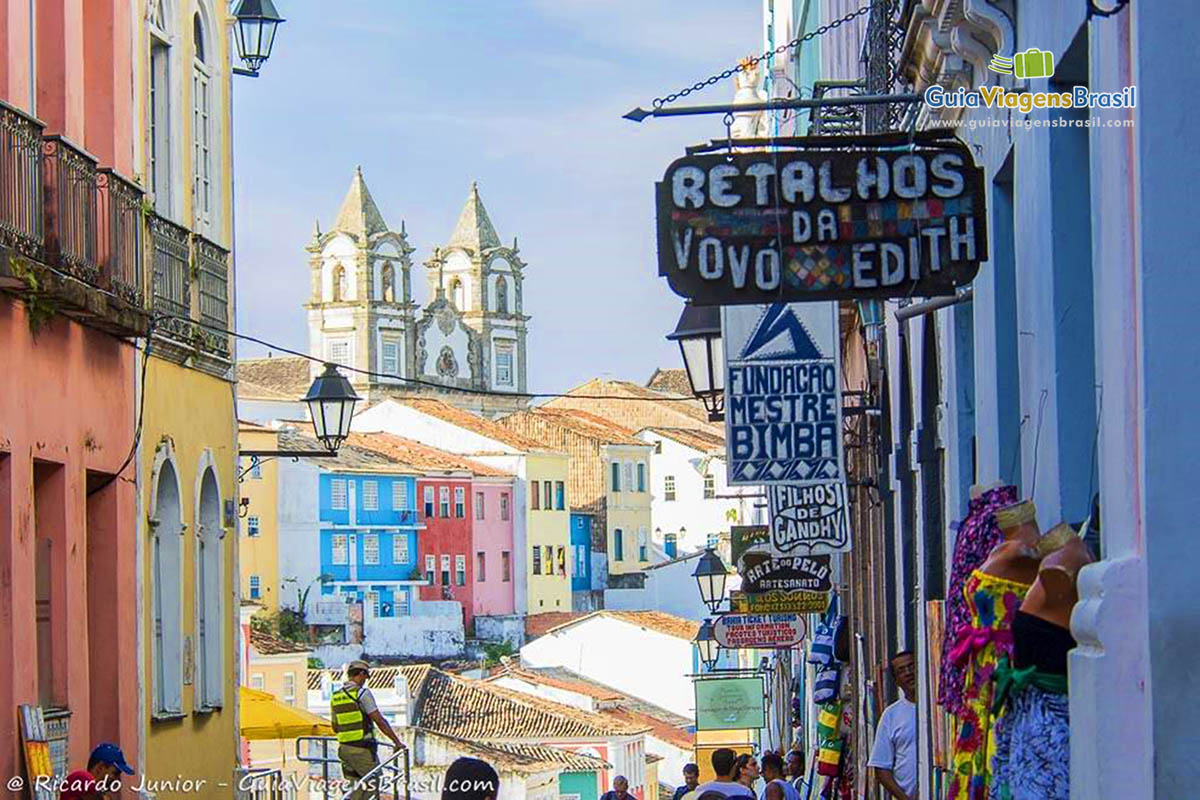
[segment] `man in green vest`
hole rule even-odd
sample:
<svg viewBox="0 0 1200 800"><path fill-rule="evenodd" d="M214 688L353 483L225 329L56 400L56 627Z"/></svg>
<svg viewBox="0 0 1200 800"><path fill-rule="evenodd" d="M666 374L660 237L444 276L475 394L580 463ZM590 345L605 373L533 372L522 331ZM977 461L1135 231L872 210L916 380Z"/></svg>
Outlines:
<svg viewBox="0 0 1200 800"><path fill-rule="evenodd" d="M354 660L347 665L347 681L334 691L331 700L331 713L333 724L339 743L338 753L344 780L353 785L379 764L374 728L378 728L399 748L400 740L379 710L372 693L366 686L369 675L369 666L364 660ZM369 797L378 797L378 785L358 787L348 796L349 800L365 800Z"/></svg>

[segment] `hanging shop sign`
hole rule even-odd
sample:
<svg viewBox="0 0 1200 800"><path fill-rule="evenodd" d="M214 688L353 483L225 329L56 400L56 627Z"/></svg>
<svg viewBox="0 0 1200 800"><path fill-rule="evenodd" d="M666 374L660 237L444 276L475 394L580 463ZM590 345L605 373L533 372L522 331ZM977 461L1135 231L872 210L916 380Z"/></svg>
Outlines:
<svg viewBox="0 0 1200 800"><path fill-rule="evenodd" d="M741 590L747 595L778 591L787 592L801 591L812 592L828 592L832 589L831 573L831 557L827 555L795 556L781 556L772 554L768 526L731 526L731 558L742 580Z"/></svg>
<svg viewBox="0 0 1200 800"><path fill-rule="evenodd" d="M758 676L698 679L694 681L696 718L696 730L751 730L766 727L763 679Z"/></svg>
<svg viewBox="0 0 1200 800"><path fill-rule="evenodd" d="M949 295L972 281L987 253L984 171L975 166L970 149L946 130L909 136L886 135L782 140L780 148L730 154L723 151L684 156L671 164L656 188L659 271L675 292L700 306Z"/></svg>
<svg viewBox="0 0 1200 800"><path fill-rule="evenodd" d="M757 594L750 594L734 590L730 595L731 609L737 613L763 614L782 613L823 613L829 605L829 592L803 591L770 591Z"/></svg>
<svg viewBox="0 0 1200 800"><path fill-rule="evenodd" d="M779 303L767 306L736 306L722 310L722 326L726 363L725 404L728 484L734 485L809 484L844 480L838 308L837 303L797 304Z"/></svg>
<svg viewBox="0 0 1200 800"><path fill-rule="evenodd" d="M719 616L714 624L714 636L722 647L730 649L764 649L793 647L803 641L806 631L806 625L802 616L796 613L780 613L776 614L727 614Z"/></svg>
<svg viewBox="0 0 1200 800"><path fill-rule="evenodd" d="M842 481L818 484L769 486L767 490L771 551L778 555L831 553L846 551L851 548L846 486Z"/></svg>

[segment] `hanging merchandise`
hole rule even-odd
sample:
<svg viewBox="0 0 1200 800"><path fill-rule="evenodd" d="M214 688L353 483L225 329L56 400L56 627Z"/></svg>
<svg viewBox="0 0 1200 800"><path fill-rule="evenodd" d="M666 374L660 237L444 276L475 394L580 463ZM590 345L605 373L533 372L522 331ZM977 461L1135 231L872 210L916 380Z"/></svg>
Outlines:
<svg viewBox="0 0 1200 800"><path fill-rule="evenodd" d="M839 698L841 667L834 662L823 667L817 672L814 684L813 699L816 704L820 705Z"/></svg>
<svg viewBox="0 0 1200 800"><path fill-rule="evenodd" d="M959 526L955 541L953 559L945 605L940 678L938 684L938 703L951 713L958 713L962 710L963 696L963 669L948 656L962 632L971 625L970 613L963 591L967 580L1003 537L995 521L995 511L1017 502L1017 488L1012 486L1000 486L985 491L971 500L968 513Z"/></svg>
<svg viewBox="0 0 1200 800"><path fill-rule="evenodd" d="M836 700L821 706L817 720L817 774L824 776L837 776L844 742L840 733L842 701Z"/></svg>
<svg viewBox="0 0 1200 800"><path fill-rule="evenodd" d="M808 659L808 663L817 666L825 666L836 662L834 657L838 603L837 594L831 594L829 606L822 620L817 626L813 636Z"/></svg>

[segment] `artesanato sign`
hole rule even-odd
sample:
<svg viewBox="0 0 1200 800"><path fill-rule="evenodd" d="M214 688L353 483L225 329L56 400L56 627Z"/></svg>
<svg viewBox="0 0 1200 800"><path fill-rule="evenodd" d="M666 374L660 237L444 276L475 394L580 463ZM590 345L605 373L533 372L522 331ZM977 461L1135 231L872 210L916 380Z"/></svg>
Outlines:
<svg viewBox="0 0 1200 800"><path fill-rule="evenodd" d="M732 485L797 484L843 480L840 360L836 303L778 304L763 307L741 306L723 309L723 333L726 358L726 407L728 483Z"/></svg>
<svg viewBox="0 0 1200 800"><path fill-rule="evenodd" d="M781 613L779 614L729 614L719 617L714 624L714 635L720 645L728 649L775 648L785 648L794 646L803 641L806 631L806 626L802 616L795 613Z"/></svg>
<svg viewBox="0 0 1200 800"><path fill-rule="evenodd" d="M975 166L969 148L946 130L917 133L911 144L907 134L784 140L784 148L736 154L717 152L687 156L672 163L656 188L659 270L676 293L702 305L762 304L771 302L950 295L972 280L987 256L986 217L983 171Z"/></svg>
<svg viewBox="0 0 1200 800"><path fill-rule="evenodd" d="M832 587L831 557L827 555L797 556L783 556L773 555L770 543L770 536L766 526L731 526L731 554L732 560L742 580L742 591L748 595L774 591L793 591L828 592Z"/></svg>

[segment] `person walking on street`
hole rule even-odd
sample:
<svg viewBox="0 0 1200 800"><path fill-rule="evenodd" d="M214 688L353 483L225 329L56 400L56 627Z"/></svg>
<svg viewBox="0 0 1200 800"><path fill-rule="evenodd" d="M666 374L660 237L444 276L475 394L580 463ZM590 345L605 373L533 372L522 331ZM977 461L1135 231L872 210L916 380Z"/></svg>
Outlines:
<svg viewBox="0 0 1200 800"><path fill-rule="evenodd" d="M600 800L634 800L628 792L628 781L626 777L622 775L617 775L613 781L613 789L606 792L601 796Z"/></svg>
<svg viewBox="0 0 1200 800"><path fill-rule="evenodd" d="M680 800L686 794L696 789L699 783L699 769L697 764L693 763L688 763L683 768L683 772L684 784L676 788L672 800Z"/></svg>
<svg viewBox="0 0 1200 800"><path fill-rule="evenodd" d="M338 755L342 768L343 778L354 785L380 763L377 754L378 743L373 732L376 727L390 739L397 749L401 746L399 738L378 709L374 696L366 685L369 675L369 666L364 660L350 661L347 667L347 680L332 694L331 705L333 724L339 743ZM379 787L359 786L355 785L347 800L362 800L379 796Z"/></svg>
<svg viewBox="0 0 1200 800"><path fill-rule="evenodd" d="M873 768L878 781L894 800L915 800L918 796L917 763L916 709L913 699L915 694L915 659L911 651L902 651L893 656L891 662L892 675L902 694L901 698L887 707L880 718L868 766Z"/></svg>
<svg viewBox="0 0 1200 800"><path fill-rule="evenodd" d="M745 786L750 792L751 796L754 796L754 785L759 777L759 766L755 757L751 754L744 754L737 757L734 775L735 782Z"/></svg>
<svg viewBox="0 0 1200 800"><path fill-rule="evenodd" d="M696 800L709 791L717 792L728 798L739 797L745 797L751 800L756 800L752 791L742 784L734 781L734 777L737 773L737 755L731 748L718 748L712 752L711 761L717 779L701 784L684 796L683 800Z"/></svg>
<svg viewBox="0 0 1200 800"><path fill-rule="evenodd" d="M110 743L101 743L92 752L89 758L86 770L76 770L67 775L61 786L59 800L98 800L107 795L116 795L120 788L120 774L133 775L135 771L127 762L123 753L117 745Z"/></svg>
<svg viewBox="0 0 1200 800"><path fill-rule="evenodd" d="M798 749L792 749L787 755L786 761L787 777L788 780L799 793L805 788L804 774L805 770L805 762L803 752Z"/></svg>
<svg viewBox="0 0 1200 800"><path fill-rule="evenodd" d="M770 752L762 756L761 767L762 778L766 781L760 800L800 800L799 792L793 784L789 781L784 773L784 765L783 758L776 753Z"/></svg>

